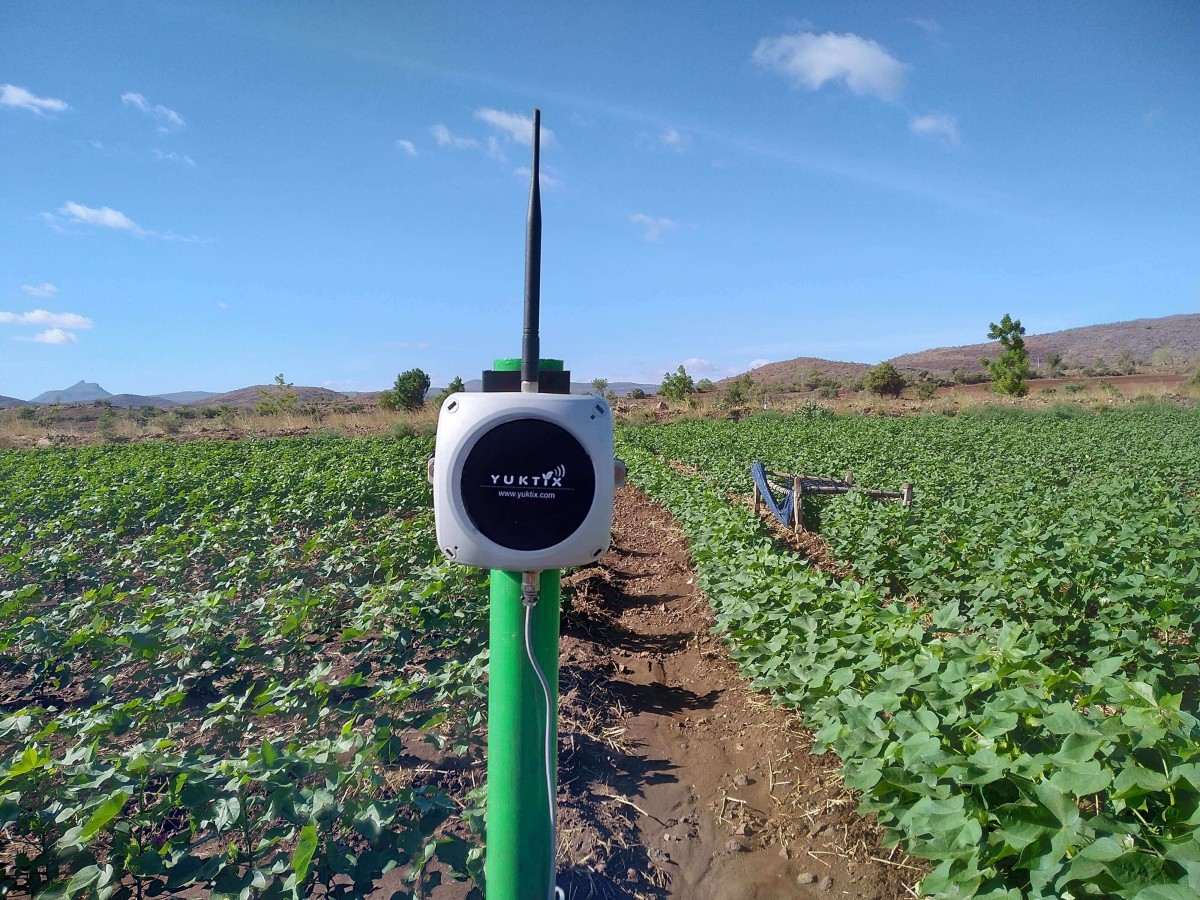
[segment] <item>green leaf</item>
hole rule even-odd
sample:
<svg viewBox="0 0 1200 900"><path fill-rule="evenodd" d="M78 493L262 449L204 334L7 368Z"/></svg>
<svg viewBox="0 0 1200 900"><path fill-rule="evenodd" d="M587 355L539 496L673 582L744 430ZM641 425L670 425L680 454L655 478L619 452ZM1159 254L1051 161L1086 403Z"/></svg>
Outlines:
<svg viewBox="0 0 1200 900"><path fill-rule="evenodd" d="M51 759L49 751L41 752L35 744L27 747L20 757L8 770L6 774L6 781L18 775L24 774L35 769L46 765Z"/></svg>
<svg viewBox="0 0 1200 900"><path fill-rule="evenodd" d="M1059 791L1081 797L1103 791L1113 780L1112 772L1104 767L1096 760L1088 760L1081 763L1061 769L1052 776L1049 781Z"/></svg>
<svg viewBox="0 0 1200 900"><path fill-rule="evenodd" d="M132 794L132 789L124 788L108 796L104 801L95 811L81 829L80 838L84 841L90 841L106 825L119 814Z"/></svg>
<svg viewBox="0 0 1200 900"><path fill-rule="evenodd" d="M292 856L292 869L297 887L302 886L306 881L311 862L318 845L317 826L315 822L310 822L300 829L297 843Z"/></svg>
<svg viewBox="0 0 1200 900"><path fill-rule="evenodd" d="M1153 885L1146 887L1131 895L1131 900L1195 900L1195 892L1185 885L1171 884L1164 885Z"/></svg>

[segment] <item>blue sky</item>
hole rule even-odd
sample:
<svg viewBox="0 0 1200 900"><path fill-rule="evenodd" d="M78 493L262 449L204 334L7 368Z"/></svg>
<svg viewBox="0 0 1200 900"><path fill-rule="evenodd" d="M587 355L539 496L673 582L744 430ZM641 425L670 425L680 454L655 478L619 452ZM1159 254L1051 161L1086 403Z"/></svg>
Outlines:
<svg viewBox="0 0 1200 900"><path fill-rule="evenodd" d="M26 398L85 378L114 392L223 391L284 376L292 383L371 391L420 366L440 385L519 352L531 109L543 109L543 355L564 358L577 379L657 381L678 365L713 380L763 362L806 356L872 362L924 348L984 341L989 323L1010 312L1030 333L1200 309L1200 5L1181 3L373 3L14 2L0 9L0 394Z"/></svg>

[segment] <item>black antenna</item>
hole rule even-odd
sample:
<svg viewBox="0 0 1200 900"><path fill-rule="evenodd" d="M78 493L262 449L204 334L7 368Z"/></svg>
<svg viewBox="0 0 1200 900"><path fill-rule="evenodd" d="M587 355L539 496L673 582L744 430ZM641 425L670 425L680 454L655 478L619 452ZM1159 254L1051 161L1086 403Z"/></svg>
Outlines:
<svg viewBox="0 0 1200 900"><path fill-rule="evenodd" d="M540 300L541 213L539 175L540 161L540 109L535 109L533 115L532 158L532 170L527 231L524 322L521 370L521 391L538 392L540 347L539 330Z"/></svg>

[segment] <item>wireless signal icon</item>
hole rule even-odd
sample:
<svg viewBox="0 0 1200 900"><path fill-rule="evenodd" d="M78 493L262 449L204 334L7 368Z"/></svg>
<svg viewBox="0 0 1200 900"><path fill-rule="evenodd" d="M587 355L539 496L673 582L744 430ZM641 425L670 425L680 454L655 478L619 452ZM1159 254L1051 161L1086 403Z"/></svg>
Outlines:
<svg viewBox="0 0 1200 900"><path fill-rule="evenodd" d="M554 473L557 478L561 480L565 475L566 470L564 465L560 464L555 468Z"/></svg>

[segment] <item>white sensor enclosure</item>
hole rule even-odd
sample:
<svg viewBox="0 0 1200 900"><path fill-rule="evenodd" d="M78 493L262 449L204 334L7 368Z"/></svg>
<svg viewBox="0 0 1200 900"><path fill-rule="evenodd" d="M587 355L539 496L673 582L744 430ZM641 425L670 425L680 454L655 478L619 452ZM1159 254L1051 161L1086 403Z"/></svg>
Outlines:
<svg viewBox="0 0 1200 900"><path fill-rule="evenodd" d="M508 392L504 393L454 393L444 401L440 410L432 472L436 534L439 547L449 560L476 567L528 572L587 564L603 556L610 547L615 478L612 410L602 398L593 396Z"/></svg>

